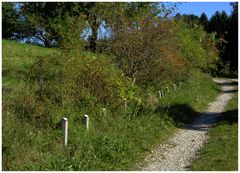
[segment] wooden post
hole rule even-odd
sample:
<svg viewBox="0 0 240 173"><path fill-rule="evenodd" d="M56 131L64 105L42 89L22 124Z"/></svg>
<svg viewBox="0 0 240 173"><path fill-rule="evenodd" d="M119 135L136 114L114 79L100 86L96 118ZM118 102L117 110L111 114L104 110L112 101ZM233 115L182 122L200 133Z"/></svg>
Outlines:
<svg viewBox="0 0 240 173"><path fill-rule="evenodd" d="M106 109L104 108L102 108L102 114L105 118L106 116Z"/></svg>
<svg viewBox="0 0 240 173"><path fill-rule="evenodd" d="M161 96L161 91L158 91L159 97L161 100L162 94Z"/></svg>
<svg viewBox="0 0 240 173"><path fill-rule="evenodd" d="M89 129L89 116L85 114L84 117L84 125L86 126L87 132Z"/></svg>
<svg viewBox="0 0 240 173"><path fill-rule="evenodd" d="M128 99L124 98L125 106L124 104L125 113L127 110L127 100Z"/></svg>
<svg viewBox="0 0 240 173"><path fill-rule="evenodd" d="M136 78L134 76L132 86L133 87L136 81Z"/></svg>
<svg viewBox="0 0 240 173"><path fill-rule="evenodd" d="M174 91L176 91L177 87L175 83L174 85L173 83Z"/></svg>
<svg viewBox="0 0 240 173"><path fill-rule="evenodd" d="M65 116L62 120L62 124L63 136L63 141L64 145L67 145L68 135L68 120Z"/></svg>
<svg viewBox="0 0 240 173"><path fill-rule="evenodd" d="M166 87L167 91L168 94L170 92L169 87Z"/></svg>
<svg viewBox="0 0 240 173"><path fill-rule="evenodd" d="M181 87L182 83L183 82L179 82L179 89Z"/></svg>

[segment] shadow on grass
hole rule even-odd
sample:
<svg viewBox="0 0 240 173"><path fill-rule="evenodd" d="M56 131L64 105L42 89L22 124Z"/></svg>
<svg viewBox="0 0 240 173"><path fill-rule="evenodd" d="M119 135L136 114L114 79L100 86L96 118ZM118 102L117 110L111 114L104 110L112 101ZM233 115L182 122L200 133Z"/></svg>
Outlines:
<svg viewBox="0 0 240 173"><path fill-rule="evenodd" d="M239 91L237 90L226 90L222 92L225 93L230 93L228 94L232 93L235 93Z"/></svg>
<svg viewBox="0 0 240 173"><path fill-rule="evenodd" d="M195 130L200 131L206 131L217 123L224 123L230 124L237 123L238 121L238 109L224 112L199 112L195 111L192 107L186 104L176 104L169 107L168 111L169 115L174 122L178 128Z"/></svg>
<svg viewBox="0 0 240 173"><path fill-rule="evenodd" d="M217 77L228 78L238 78L238 75L236 74L220 74L218 75L217 76Z"/></svg>
<svg viewBox="0 0 240 173"><path fill-rule="evenodd" d="M175 105L171 105L168 109L168 114L177 126L178 127L182 127L188 124L192 123L195 118L199 113L194 110L190 105L186 104L173 104Z"/></svg>
<svg viewBox="0 0 240 173"><path fill-rule="evenodd" d="M226 82L221 83L219 82L215 82L219 85L224 86L238 86L238 82L234 81L232 82Z"/></svg>
<svg viewBox="0 0 240 173"><path fill-rule="evenodd" d="M226 123L231 125L238 122L238 109L234 109L236 110L230 110L223 113L222 116L221 115L218 119L218 121L222 123Z"/></svg>
<svg viewBox="0 0 240 173"><path fill-rule="evenodd" d="M211 127L217 123L226 123L230 124L237 123L238 121L238 109L224 112L198 112L191 107L190 105L186 104L173 104L175 105L171 105L168 109L168 113L169 117L173 120L177 127L186 129L190 129L194 130L203 131L207 130ZM219 85L224 86L231 86L238 85L238 82L233 82L231 83L227 82L225 83L219 83ZM223 92L229 94L238 92L238 90L228 90Z"/></svg>

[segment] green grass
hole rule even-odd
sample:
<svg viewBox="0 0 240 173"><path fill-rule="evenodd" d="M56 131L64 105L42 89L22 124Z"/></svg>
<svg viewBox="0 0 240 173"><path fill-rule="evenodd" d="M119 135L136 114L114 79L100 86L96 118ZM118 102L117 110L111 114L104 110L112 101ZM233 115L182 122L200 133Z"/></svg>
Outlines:
<svg viewBox="0 0 240 173"><path fill-rule="evenodd" d="M238 171L238 96L236 93L230 102L229 102L223 115L219 120L216 126L209 131L210 138L208 141L200 151L199 156L192 164L191 169L195 171Z"/></svg>
<svg viewBox="0 0 240 173"><path fill-rule="evenodd" d="M172 91L159 101L157 90L147 92L137 86L131 87L132 82L112 63L111 57L83 51L78 57L64 57L58 50L45 48L3 40L3 98L2 102L3 128L3 170L103 170L134 170L136 164L144 158L156 144L169 138L175 131L177 126L188 122L196 116L198 111L205 109L208 103L214 100L219 92L218 86L206 75L199 72L191 72L190 77L176 91ZM67 148L62 145L61 117L67 117L69 121L69 139ZM81 121L83 114L88 114L90 118L90 131L87 133ZM124 110L124 96L128 99L127 113ZM102 116L101 110L104 106L107 110L107 117ZM39 79L42 75L44 82L41 89Z"/></svg>

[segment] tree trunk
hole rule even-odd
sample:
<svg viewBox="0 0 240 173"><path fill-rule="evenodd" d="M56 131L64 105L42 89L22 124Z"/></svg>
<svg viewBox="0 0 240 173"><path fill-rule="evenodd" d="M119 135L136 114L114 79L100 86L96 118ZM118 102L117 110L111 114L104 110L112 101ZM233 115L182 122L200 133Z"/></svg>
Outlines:
<svg viewBox="0 0 240 173"><path fill-rule="evenodd" d="M92 34L90 40L90 50L94 52L95 54L97 46L96 40L97 42L97 29L96 29L92 27Z"/></svg>
<svg viewBox="0 0 240 173"><path fill-rule="evenodd" d="M52 47L52 44L50 40L49 39L45 39L44 44L45 47Z"/></svg>
<svg viewBox="0 0 240 173"><path fill-rule="evenodd" d="M90 40L90 50L94 52L95 54L97 47L97 37L99 25L97 21L97 17L95 15L94 17L93 15L92 20L93 21L89 22L91 26L92 32L92 34Z"/></svg>

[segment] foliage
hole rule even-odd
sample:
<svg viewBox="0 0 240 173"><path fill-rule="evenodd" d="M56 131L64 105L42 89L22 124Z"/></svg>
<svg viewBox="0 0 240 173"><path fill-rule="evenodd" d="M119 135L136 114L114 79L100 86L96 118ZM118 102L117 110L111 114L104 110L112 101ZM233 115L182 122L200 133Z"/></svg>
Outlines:
<svg viewBox="0 0 240 173"><path fill-rule="evenodd" d="M199 73L190 73L191 78L184 82L177 91L169 93L162 100L158 99L156 90L166 88L153 88L143 89L136 85L132 86L132 81L124 76L122 71L116 67L109 56L80 51L63 53L59 50L49 49L3 40L3 156L3 170L104 170L131 170L138 161L157 143L164 140L175 131L174 123L179 124L182 120L181 116L188 112L185 108L178 112L176 104L185 104L197 111L206 107L208 102L213 100L218 93L216 87L207 76ZM61 117L67 117L69 121L69 141L67 147L62 146ZM82 114L88 114L90 118L90 129L88 133L82 124ZM104 106L108 111L105 117L101 110ZM124 107L124 98L127 98L127 111ZM202 97L207 92L209 97ZM187 114L189 118L193 115Z"/></svg>
<svg viewBox="0 0 240 173"><path fill-rule="evenodd" d="M208 27L208 21L209 23L207 15L204 13L202 13L199 19L199 23L203 26L205 31L207 31Z"/></svg>
<svg viewBox="0 0 240 173"><path fill-rule="evenodd" d="M216 11L215 13L208 21L208 19L205 13L202 13L200 17L191 14L189 15L181 15L178 13L175 17L175 19L179 20L180 19L187 23L189 26L194 28L195 25L197 25L201 24L206 32L207 32L211 34L215 33L215 36L218 40L215 44L218 50L219 54L219 61L217 65L218 70L218 74L231 74L236 73L237 69L238 45L237 37L236 37L238 29L238 23L237 25L238 19L238 7L237 9L238 3L231 3L231 5L233 9L232 14L228 16L225 11L220 11L222 12ZM225 69L229 68L229 70Z"/></svg>
<svg viewBox="0 0 240 173"><path fill-rule="evenodd" d="M176 22L179 24L178 33L180 47L184 57L188 60L193 67L198 68L206 72L210 72L216 70L216 66L218 61L218 50L216 49L216 45L217 41L215 38L214 34L208 34L204 31L202 26L200 25L194 24L194 27L190 28L189 25L180 20Z"/></svg>
<svg viewBox="0 0 240 173"><path fill-rule="evenodd" d="M6 39L9 39L13 37L15 32L18 30L18 26L19 24L18 20L19 16L15 9L15 3L11 2L3 2L2 5L2 26L4 29L2 31L2 37Z"/></svg>
<svg viewBox="0 0 240 173"><path fill-rule="evenodd" d="M56 2L38 2L19 3L20 24L18 38L40 39L46 47L57 46L61 49L49 49L3 40L3 166L4 170L132 170L135 164L159 141L163 141L173 133L176 125L181 125L190 121L197 115L197 111L204 109L217 95L218 89L209 77L198 72L197 68L207 71L214 69L217 60L214 35L207 35L200 26L192 28L184 23L179 23L165 18L169 12L162 5L159 9L159 3L114 3L76 2L72 3ZM101 40L106 54L99 54L83 51L87 41L81 40L80 35L86 28L90 28L92 33L89 40L90 49L94 52L101 46L97 40L98 28L104 23L110 34L109 38ZM62 146L61 117L67 117L69 121L69 141L67 147ZM88 133L82 124L82 114L88 114L90 118L90 129ZM170 87L171 93L165 93L165 97L160 100L157 94L160 89L165 91L166 87ZM171 85L183 82L182 86L174 93ZM102 108L106 108L107 114L103 114ZM209 97L204 97L207 91Z"/></svg>
<svg viewBox="0 0 240 173"><path fill-rule="evenodd" d="M111 44L108 39L117 39L125 33L131 34L128 31L140 33L136 30L146 27L146 23L157 24L165 20L172 20L169 16L176 8L179 3L171 3L171 5L160 2L121 2L117 3L107 2L53 2L17 2L15 3L3 2L3 38L19 40L35 44L39 44L48 47L61 47L70 41L63 42L65 36L70 33L76 35L71 37L76 41L75 46L78 41L81 45L85 42L85 48L95 52L98 50L109 50ZM237 21L238 12L237 3L232 3L233 11L229 17L224 11L220 12L218 11L208 20L204 13L199 17L193 14L187 15L181 15L178 13L174 18L183 21L188 27L196 30L195 26L202 25L205 31L209 33L216 33L216 38L220 39L218 42L212 39L208 40L209 36L205 37L207 40L205 45L199 46L197 42L192 40L193 46L184 50L185 54L195 47L197 55L196 57L191 56L194 60L199 59L200 67L207 71L213 71L215 64L214 57L216 53L215 46L217 46L221 62L217 66L220 71L227 71L223 70L229 63L230 67L230 74L237 71L238 44L236 35L238 30ZM207 65L203 62L203 58L209 50L210 60ZM177 36L182 31L174 31ZM192 39L192 35L190 34L186 40ZM181 57L180 53L174 53L176 56ZM201 47L205 47L205 54ZM184 29L186 26L180 25ZM75 32L70 32L69 26L72 30L70 30ZM86 39L80 38L80 35ZM103 32L104 36L100 34ZM213 65L208 65L212 63Z"/></svg>
<svg viewBox="0 0 240 173"><path fill-rule="evenodd" d="M175 81L182 80L186 74L187 68L187 63L181 56L178 51L178 47L175 46L176 38L174 34L175 32L175 28L174 24L170 21L162 21L158 22L154 21L147 21L148 20L142 21L140 28L134 28L128 31L119 32L115 39L111 40L110 46L110 50L116 57L116 62L123 71L124 71L125 75L131 77L135 83L143 87L147 87L152 85L159 86L162 84L166 83L166 80L171 81Z"/></svg>
<svg viewBox="0 0 240 173"><path fill-rule="evenodd" d="M227 31L228 33L225 40L227 41L227 44L225 49L224 60L230 63L231 71L236 72L238 71L238 4L237 2L231 4L233 9L232 13L229 17L228 22L229 20L228 25L229 23Z"/></svg>

